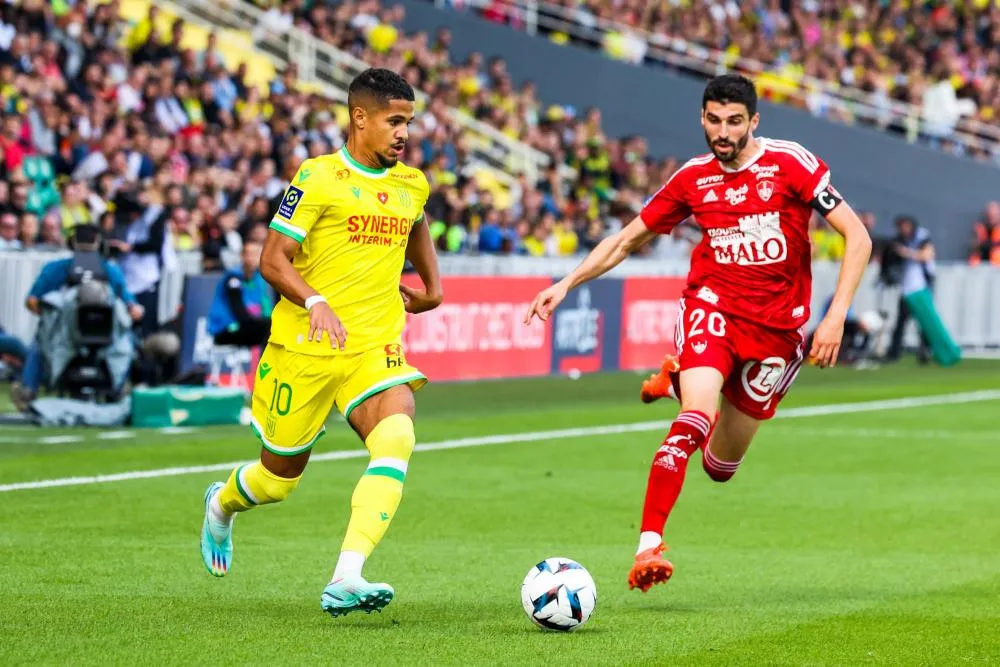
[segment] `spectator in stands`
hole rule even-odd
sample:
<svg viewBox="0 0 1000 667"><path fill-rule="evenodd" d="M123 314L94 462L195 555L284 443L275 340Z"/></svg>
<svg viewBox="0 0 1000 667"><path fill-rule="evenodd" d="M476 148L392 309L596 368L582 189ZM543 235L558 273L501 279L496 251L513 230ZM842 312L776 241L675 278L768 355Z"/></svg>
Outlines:
<svg viewBox="0 0 1000 667"><path fill-rule="evenodd" d="M936 274L935 257L935 249L928 230L918 225L916 219L910 216L903 215L896 218L897 235L891 251L902 259L902 269L900 283L901 291L897 318L892 335L890 346L886 356L886 361L895 361L899 359L906 326L912 317L904 297L924 289L933 289ZM921 332L920 338L921 342L918 351L918 360L922 363L927 363L930 358L929 345Z"/></svg>
<svg viewBox="0 0 1000 667"><path fill-rule="evenodd" d="M19 237L19 232L18 217L13 213L7 212L0 215L0 250L18 250L22 249L22 243Z"/></svg>
<svg viewBox="0 0 1000 667"><path fill-rule="evenodd" d="M1000 201L994 201L987 204L982 219L974 224L973 232L974 236L972 250L970 254L969 263L973 265L984 263L1000 266Z"/></svg>
<svg viewBox="0 0 1000 667"><path fill-rule="evenodd" d="M242 250L242 265L239 269L226 271L219 281L209 315L208 329L216 344L250 347L263 345L269 337L273 302L271 290L259 271L262 244L247 241Z"/></svg>
<svg viewBox="0 0 1000 667"><path fill-rule="evenodd" d="M21 217L20 226L20 233L19 237L24 250L32 250L37 249L40 231L39 226L38 216L33 213L26 213Z"/></svg>
<svg viewBox="0 0 1000 667"><path fill-rule="evenodd" d="M167 221L170 211L163 204L152 202L147 192L137 194L131 193L125 196L131 216L125 227L125 240L114 239L108 243L111 247L121 253L120 262L129 289L135 296L136 301L143 307L145 315L139 325L139 335L142 337L156 330L159 323L158 316L159 290L164 259L172 254L173 250L167 228Z"/></svg>
<svg viewBox="0 0 1000 667"><path fill-rule="evenodd" d="M65 249L66 245L65 238L63 235L61 222L57 212L53 211L45 215L42 221L40 236L36 250L53 251Z"/></svg>

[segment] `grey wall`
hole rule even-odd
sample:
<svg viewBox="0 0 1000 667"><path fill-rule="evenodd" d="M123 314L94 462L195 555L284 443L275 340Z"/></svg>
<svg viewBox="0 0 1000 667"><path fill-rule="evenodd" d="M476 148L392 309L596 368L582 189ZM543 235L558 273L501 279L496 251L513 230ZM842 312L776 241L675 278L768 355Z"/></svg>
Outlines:
<svg viewBox="0 0 1000 667"><path fill-rule="evenodd" d="M672 74L662 70L615 62L595 51L574 47L565 47L465 14L437 9L423 0L390 0L407 7L406 30L435 30L446 25L453 32L454 58L462 59L472 51L503 57L515 82L535 80L544 103L571 104L581 109L594 105L602 109L606 129L613 137L637 133L646 137L656 155L673 155L683 159L707 151L698 121L703 81ZM879 232L890 233L892 216L904 212L916 215L934 234L939 256L957 258L967 256L972 224L988 201L1000 198L1000 169L942 153L874 130L834 124L817 119L804 112L762 102L759 135L798 141L830 164L836 186L855 208L871 210L878 216Z"/></svg>

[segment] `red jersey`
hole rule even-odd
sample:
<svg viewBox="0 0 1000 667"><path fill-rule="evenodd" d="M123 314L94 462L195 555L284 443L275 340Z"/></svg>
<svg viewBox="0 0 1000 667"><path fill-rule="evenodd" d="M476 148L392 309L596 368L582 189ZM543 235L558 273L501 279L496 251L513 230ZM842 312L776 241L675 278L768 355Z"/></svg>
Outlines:
<svg viewBox="0 0 1000 667"><path fill-rule="evenodd" d="M693 158L683 165L648 202L639 215L650 230L665 235L692 214L704 236L693 252L685 295L711 303L721 312L773 329L794 330L804 325L810 318L811 275L811 249L808 224L813 211L811 203L829 184L829 170L826 164L796 142L758 138L759 152L738 170L727 170L711 153Z"/></svg>

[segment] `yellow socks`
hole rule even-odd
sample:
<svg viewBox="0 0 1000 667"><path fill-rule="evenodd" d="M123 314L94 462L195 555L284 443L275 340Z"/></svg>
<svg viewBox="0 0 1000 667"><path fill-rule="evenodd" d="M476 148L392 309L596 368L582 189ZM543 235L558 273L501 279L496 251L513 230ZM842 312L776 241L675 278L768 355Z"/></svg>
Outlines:
<svg viewBox="0 0 1000 667"><path fill-rule="evenodd" d="M289 496L299 483L300 477L291 479L279 477L269 471L258 461L235 469L217 496L219 506L227 514L246 511L258 505L280 502Z"/></svg>
<svg viewBox="0 0 1000 667"><path fill-rule="evenodd" d="M371 432L365 442L371 457L367 470L358 482L352 497L352 512L334 579L350 574L359 574L364 561L383 538L400 503L409 459L415 444L413 421L406 415L396 414L383 419Z"/></svg>

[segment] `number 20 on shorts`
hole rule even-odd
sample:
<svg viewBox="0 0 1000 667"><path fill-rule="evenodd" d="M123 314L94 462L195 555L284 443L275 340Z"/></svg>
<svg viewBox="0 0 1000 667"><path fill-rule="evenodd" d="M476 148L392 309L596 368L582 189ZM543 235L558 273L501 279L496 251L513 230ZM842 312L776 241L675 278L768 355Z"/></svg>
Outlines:
<svg viewBox="0 0 1000 667"><path fill-rule="evenodd" d="M706 329L701 326L706 323L708 333L717 337L724 337L726 334L726 322L722 314L714 311L709 313L706 320L706 313L704 309L700 308L696 308L690 312L690 326L688 330L688 337L693 338L704 333Z"/></svg>

